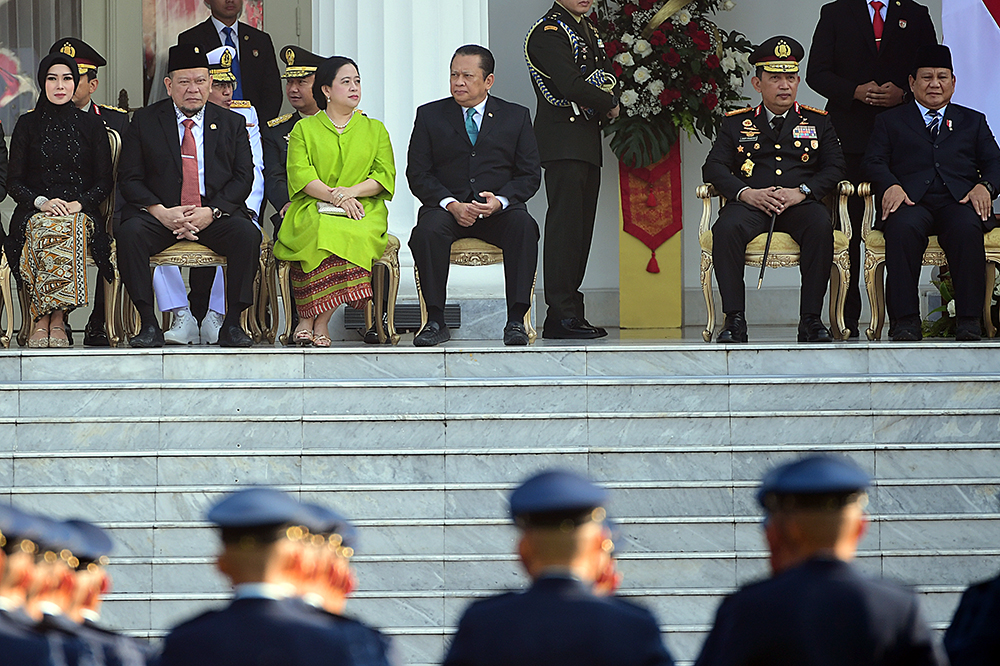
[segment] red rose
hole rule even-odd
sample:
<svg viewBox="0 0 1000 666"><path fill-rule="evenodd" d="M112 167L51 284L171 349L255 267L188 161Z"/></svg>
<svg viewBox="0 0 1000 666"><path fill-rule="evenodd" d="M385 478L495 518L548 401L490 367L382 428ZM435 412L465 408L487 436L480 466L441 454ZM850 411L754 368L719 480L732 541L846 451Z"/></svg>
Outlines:
<svg viewBox="0 0 1000 666"><path fill-rule="evenodd" d="M709 110L713 110L718 104L718 97L713 93L708 93L704 95L704 96L702 101Z"/></svg>
<svg viewBox="0 0 1000 666"><path fill-rule="evenodd" d="M662 46L667 44L667 37L661 32L657 31L651 35L649 40L651 45L656 46Z"/></svg>
<svg viewBox="0 0 1000 666"><path fill-rule="evenodd" d="M699 31L692 35L692 39L696 48L702 51L708 51L711 47L711 42L707 33L703 31Z"/></svg>
<svg viewBox="0 0 1000 666"><path fill-rule="evenodd" d="M622 44L616 40L613 40L606 43L605 49L608 57L613 58L618 54L623 52L624 48Z"/></svg>
<svg viewBox="0 0 1000 666"><path fill-rule="evenodd" d="M658 30L664 32L673 32L673 26L672 22L668 20L663 22L659 27Z"/></svg>
<svg viewBox="0 0 1000 666"><path fill-rule="evenodd" d="M692 36L699 31L699 26L696 21L692 20L687 24L685 29L687 34Z"/></svg>
<svg viewBox="0 0 1000 666"><path fill-rule="evenodd" d="M674 48L670 48L668 52L662 55L662 60L669 66L674 67L679 64L681 59L679 55Z"/></svg>
<svg viewBox="0 0 1000 666"><path fill-rule="evenodd" d="M720 60L716 54L711 54L706 58L705 62L706 66L710 69L717 69L720 65Z"/></svg>
<svg viewBox="0 0 1000 666"><path fill-rule="evenodd" d="M703 83L701 77L696 75L691 78L689 82L689 86L696 91L702 87Z"/></svg>
<svg viewBox="0 0 1000 666"><path fill-rule="evenodd" d="M623 75L623 69L621 65L617 62L613 62L612 64L616 77L619 78Z"/></svg>
<svg viewBox="0 0 1000 666"><path fill-rule="evenodd" d="M678 91L670 89L663 90L658 97L661 104L665 106L669 105L682 97L681 93Z"/></svg>
<svg viewBox="0 0 1000 666"><path fill-rule="evenodd" d="M631 3L626 3L622 9L623 13L630 17L640 8L636 5Z"/></svg>
<svg viewBox="0 0 1000 666"><path fill-rule="evenodd" d="M710 77L707 82L710 87L714 90L718 88L718 85L714 78Z"/></svg>

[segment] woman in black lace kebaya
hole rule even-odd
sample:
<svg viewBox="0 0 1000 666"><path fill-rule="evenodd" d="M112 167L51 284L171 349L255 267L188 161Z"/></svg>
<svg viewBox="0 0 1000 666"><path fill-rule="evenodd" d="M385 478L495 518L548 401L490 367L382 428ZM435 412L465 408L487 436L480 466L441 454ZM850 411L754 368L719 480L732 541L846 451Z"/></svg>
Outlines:
<svg viewBox="0 0 1000 666"><path fill-rule="evenodd" d="M26 289L30 299L30 314L34 324L28 347L67 347L65 316L73 309L87 303L86 258L88 246L102 272L110 275L110 240L102 228L95 228L94 220L100 219L99 206L113 189L111 153L104 122L97 116L80 112L71 101L80 79L76 62L64 53L54 53L45 57L39 65L38 80L42 90L35 108L19 119L12 133L7 184L9 194L17 202L4 248L19 288Z"/></svg>

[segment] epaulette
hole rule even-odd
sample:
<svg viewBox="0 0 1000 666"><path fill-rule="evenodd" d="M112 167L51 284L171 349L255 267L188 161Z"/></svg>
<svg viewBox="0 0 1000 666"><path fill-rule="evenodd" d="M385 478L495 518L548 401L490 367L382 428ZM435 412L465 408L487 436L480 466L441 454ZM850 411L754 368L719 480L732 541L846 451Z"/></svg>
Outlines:
<svg viewBox="0 0 1000 666"><path fill-rule="evenodd" d="M250 108L253 104L248 100L231 100L230 108L236 107L237 108Z"/></svg>
<svg viewBox="0 0 1000 666"><path fill-rule="evenodd" d="M751 111L755 108L753 107L747 107L730 111L725 114L727 117L732 116Z"/></svg>
<svg viewBox="0 0 1000 666"><path fill-rule="evenodd" d="M119 112L127 114L128 112L121 108L104 104L98 104L100 107Z"/></svg>
<svg viewBox="0 0 1000 666"><path fill-rule="evenodd" d="M287 121L292 118L293 114L289 113L278 117L271 120L267 122L268 127L275 127Z"/></svg>
<svg viewBox="0 0 1000 666"><path fill-rule="evenodd" d="M800 104L800 107L807 110L818 113L822 115L828 115L828 112L824 110L809 106L804 104Z"/></svg>

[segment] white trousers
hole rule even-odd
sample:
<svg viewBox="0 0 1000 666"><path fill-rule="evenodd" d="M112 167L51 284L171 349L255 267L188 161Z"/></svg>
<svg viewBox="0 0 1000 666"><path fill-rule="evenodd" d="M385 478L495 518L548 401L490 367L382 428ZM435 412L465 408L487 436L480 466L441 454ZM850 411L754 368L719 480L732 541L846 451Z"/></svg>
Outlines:
<svg viewBox="0 0 1000 666"><path fill-rule="evenodd" d="M153 283L158 309L163 312L189 306L188 298L180 268L175 266L159 266L154 269ZM212 286L209 304L209 309L223 315L226 313L224 280L221 267L217 267L216 274Z"/></svg>

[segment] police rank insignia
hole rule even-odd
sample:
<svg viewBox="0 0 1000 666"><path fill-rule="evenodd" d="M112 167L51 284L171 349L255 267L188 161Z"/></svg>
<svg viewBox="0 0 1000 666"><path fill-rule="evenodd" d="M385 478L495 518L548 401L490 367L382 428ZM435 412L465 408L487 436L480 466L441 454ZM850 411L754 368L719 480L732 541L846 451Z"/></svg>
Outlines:
<svg viewBox="0 0 1000 666"><path fill-rule="evenodd" d="M293 49L290 48L285 51L285 60L287 65L290 66L294 65L295 55Z"/></svg>
<svg viewBox="0 0 1000 666"><path fill-rule="evenodd" d="M753 127L753 122L751 119L747 118L748 119L744 119L743 124L744 127Z"/></svg>
<svg viewBox="0 0 1000 666"><path fill-rule="evenodd" d="M817 137L816 127L812 125L800 125L793 128L793 133L792 131L793 138L799 139L803 138L812 139L816 139Z"/></svg>
<svg viewBox="0 0 1000 666"><path fill-rule="evenodd" d="M747 177L751 177L755 165L753 161L749 158L745 160L741 168L742 173Z"/></svg>
<svg viewBox="0 0 1000 666"><path fill-rule="evenodd" d="M69 42L65 42L60 51L60 52L65 54L72 58L75 57L75 48Z"/></svg>
<svg viewBox="0 0 1000 666"><path fill-rule="evenodd" d="M229 68L232 64L232 56L230 50L225 50L221 56L220 63L222 67Z"/></svg>

